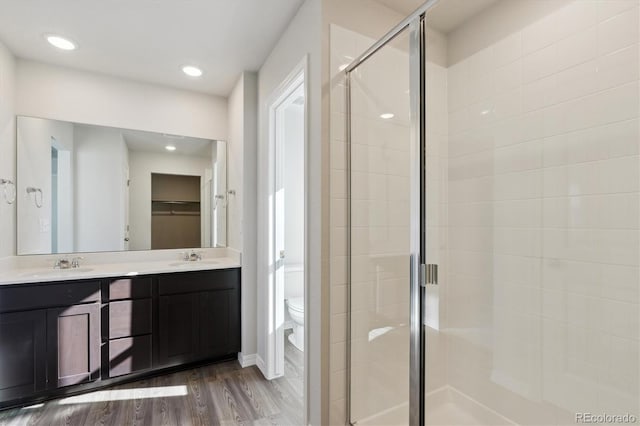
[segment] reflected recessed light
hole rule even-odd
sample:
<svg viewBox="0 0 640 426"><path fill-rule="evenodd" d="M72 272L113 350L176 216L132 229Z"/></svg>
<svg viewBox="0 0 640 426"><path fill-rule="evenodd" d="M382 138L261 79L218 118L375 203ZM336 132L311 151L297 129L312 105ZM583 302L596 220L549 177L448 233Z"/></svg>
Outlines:
<svg viewBox="0 0 640 426"><path fill-rule="evenodd" d="M75 50L77 47L75 43L70 40L60 36L56 35L46 35L46 40L53 46L62 50Z"/></svg>
<svg viewBox="0 0 640 426"><path fill-rule="evenodd" d="M191 66L187 65L189 66L184 66L182 69L185 74L192 77L198 77L202 76L203 72L201 69L194 66Z"/></svg>
<svg viewBox="0 0 640 426"><path fill-rule="evenodd" d="M390 119L394 117L394 114L392 113L384 113L380 115L380 118L385 119Z"/></svg>
<svg viewBox="0 0 640 426"><path fill-rule="evenodd" d="M482 115L486 115L490 113L491 111L487 109L483 110L481 112Z"/></svg>
<svg viewBox="0 0 640 426"><path fill-rule="evenodd" d="M165 146L165 148L167 151L175 151L176 149L176 147L172 145L169 145Z"/></svg>
<svg viewBox="0 0 640 426"><path fill-rule="evenodd" d="M339 67L339 71L344 71L349 65L350 64L345 64L347 63L340 65Z"/></svg>

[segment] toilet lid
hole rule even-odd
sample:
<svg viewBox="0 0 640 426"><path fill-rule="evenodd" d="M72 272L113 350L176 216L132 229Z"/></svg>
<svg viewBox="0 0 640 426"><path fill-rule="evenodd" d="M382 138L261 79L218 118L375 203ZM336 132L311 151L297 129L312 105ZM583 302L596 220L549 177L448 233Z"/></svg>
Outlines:
<svg viewBox="0 0 640 426"><path fill-rule="evenodd" d="M293 309L297 311L303 311L304 309L304 298L302 297L296 297L292 298L288 298L288 305Z"/></svg>

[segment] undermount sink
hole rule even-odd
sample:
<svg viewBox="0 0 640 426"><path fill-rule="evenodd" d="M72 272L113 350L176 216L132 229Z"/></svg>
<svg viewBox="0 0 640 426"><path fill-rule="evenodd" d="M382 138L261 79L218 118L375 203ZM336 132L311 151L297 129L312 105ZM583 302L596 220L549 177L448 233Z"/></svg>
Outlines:
<svg viewBox="0 0 640 426"><path fill-rule="evenodd" d="M21 274L22 277L43 277L58 276L62 277L67 276L71 276L77 274L85 273L93 271L93 268L84 268L80 268L58 269L50 269L30 272Z"/></svg>
<svg viewBox="0 0 640 426"><path fill-rule="evenodd" d="M214 265L219 263L219 261L215 260L201 260L197 261L188 261L174 262L169 264L169 266L176 267L194 267L201 266Z"/></svg>

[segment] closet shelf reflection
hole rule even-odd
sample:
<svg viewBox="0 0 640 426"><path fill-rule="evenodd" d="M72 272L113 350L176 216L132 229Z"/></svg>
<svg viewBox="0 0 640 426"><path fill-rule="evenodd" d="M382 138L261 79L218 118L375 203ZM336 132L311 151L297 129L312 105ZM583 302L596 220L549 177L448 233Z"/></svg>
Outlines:
<svg viewBox="0 0 640 426"><path fill-rule="evenodd" d="M156 211L152 212L152 216L200 216L200 212L177 211L172 210L170 211Z"/></svg>

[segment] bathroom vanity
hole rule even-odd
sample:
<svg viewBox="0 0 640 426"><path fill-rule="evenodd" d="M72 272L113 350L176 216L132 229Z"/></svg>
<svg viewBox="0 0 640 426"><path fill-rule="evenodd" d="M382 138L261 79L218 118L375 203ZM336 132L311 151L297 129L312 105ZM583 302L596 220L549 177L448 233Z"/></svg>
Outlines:
<svg viewBox="0 0 640 426"><path fill-rule="evenodd" d="M178 263L168 267L165 262L152 262L131 267L107 267L67 272L50 272L19 273L12 277L2 277L0 284L0 408L30 403L57 396L81 392L199 363L235 358L240 350L240 275L239 262L221 260L216 263ZM118 275L118 270L128 272Z"/></svg>

